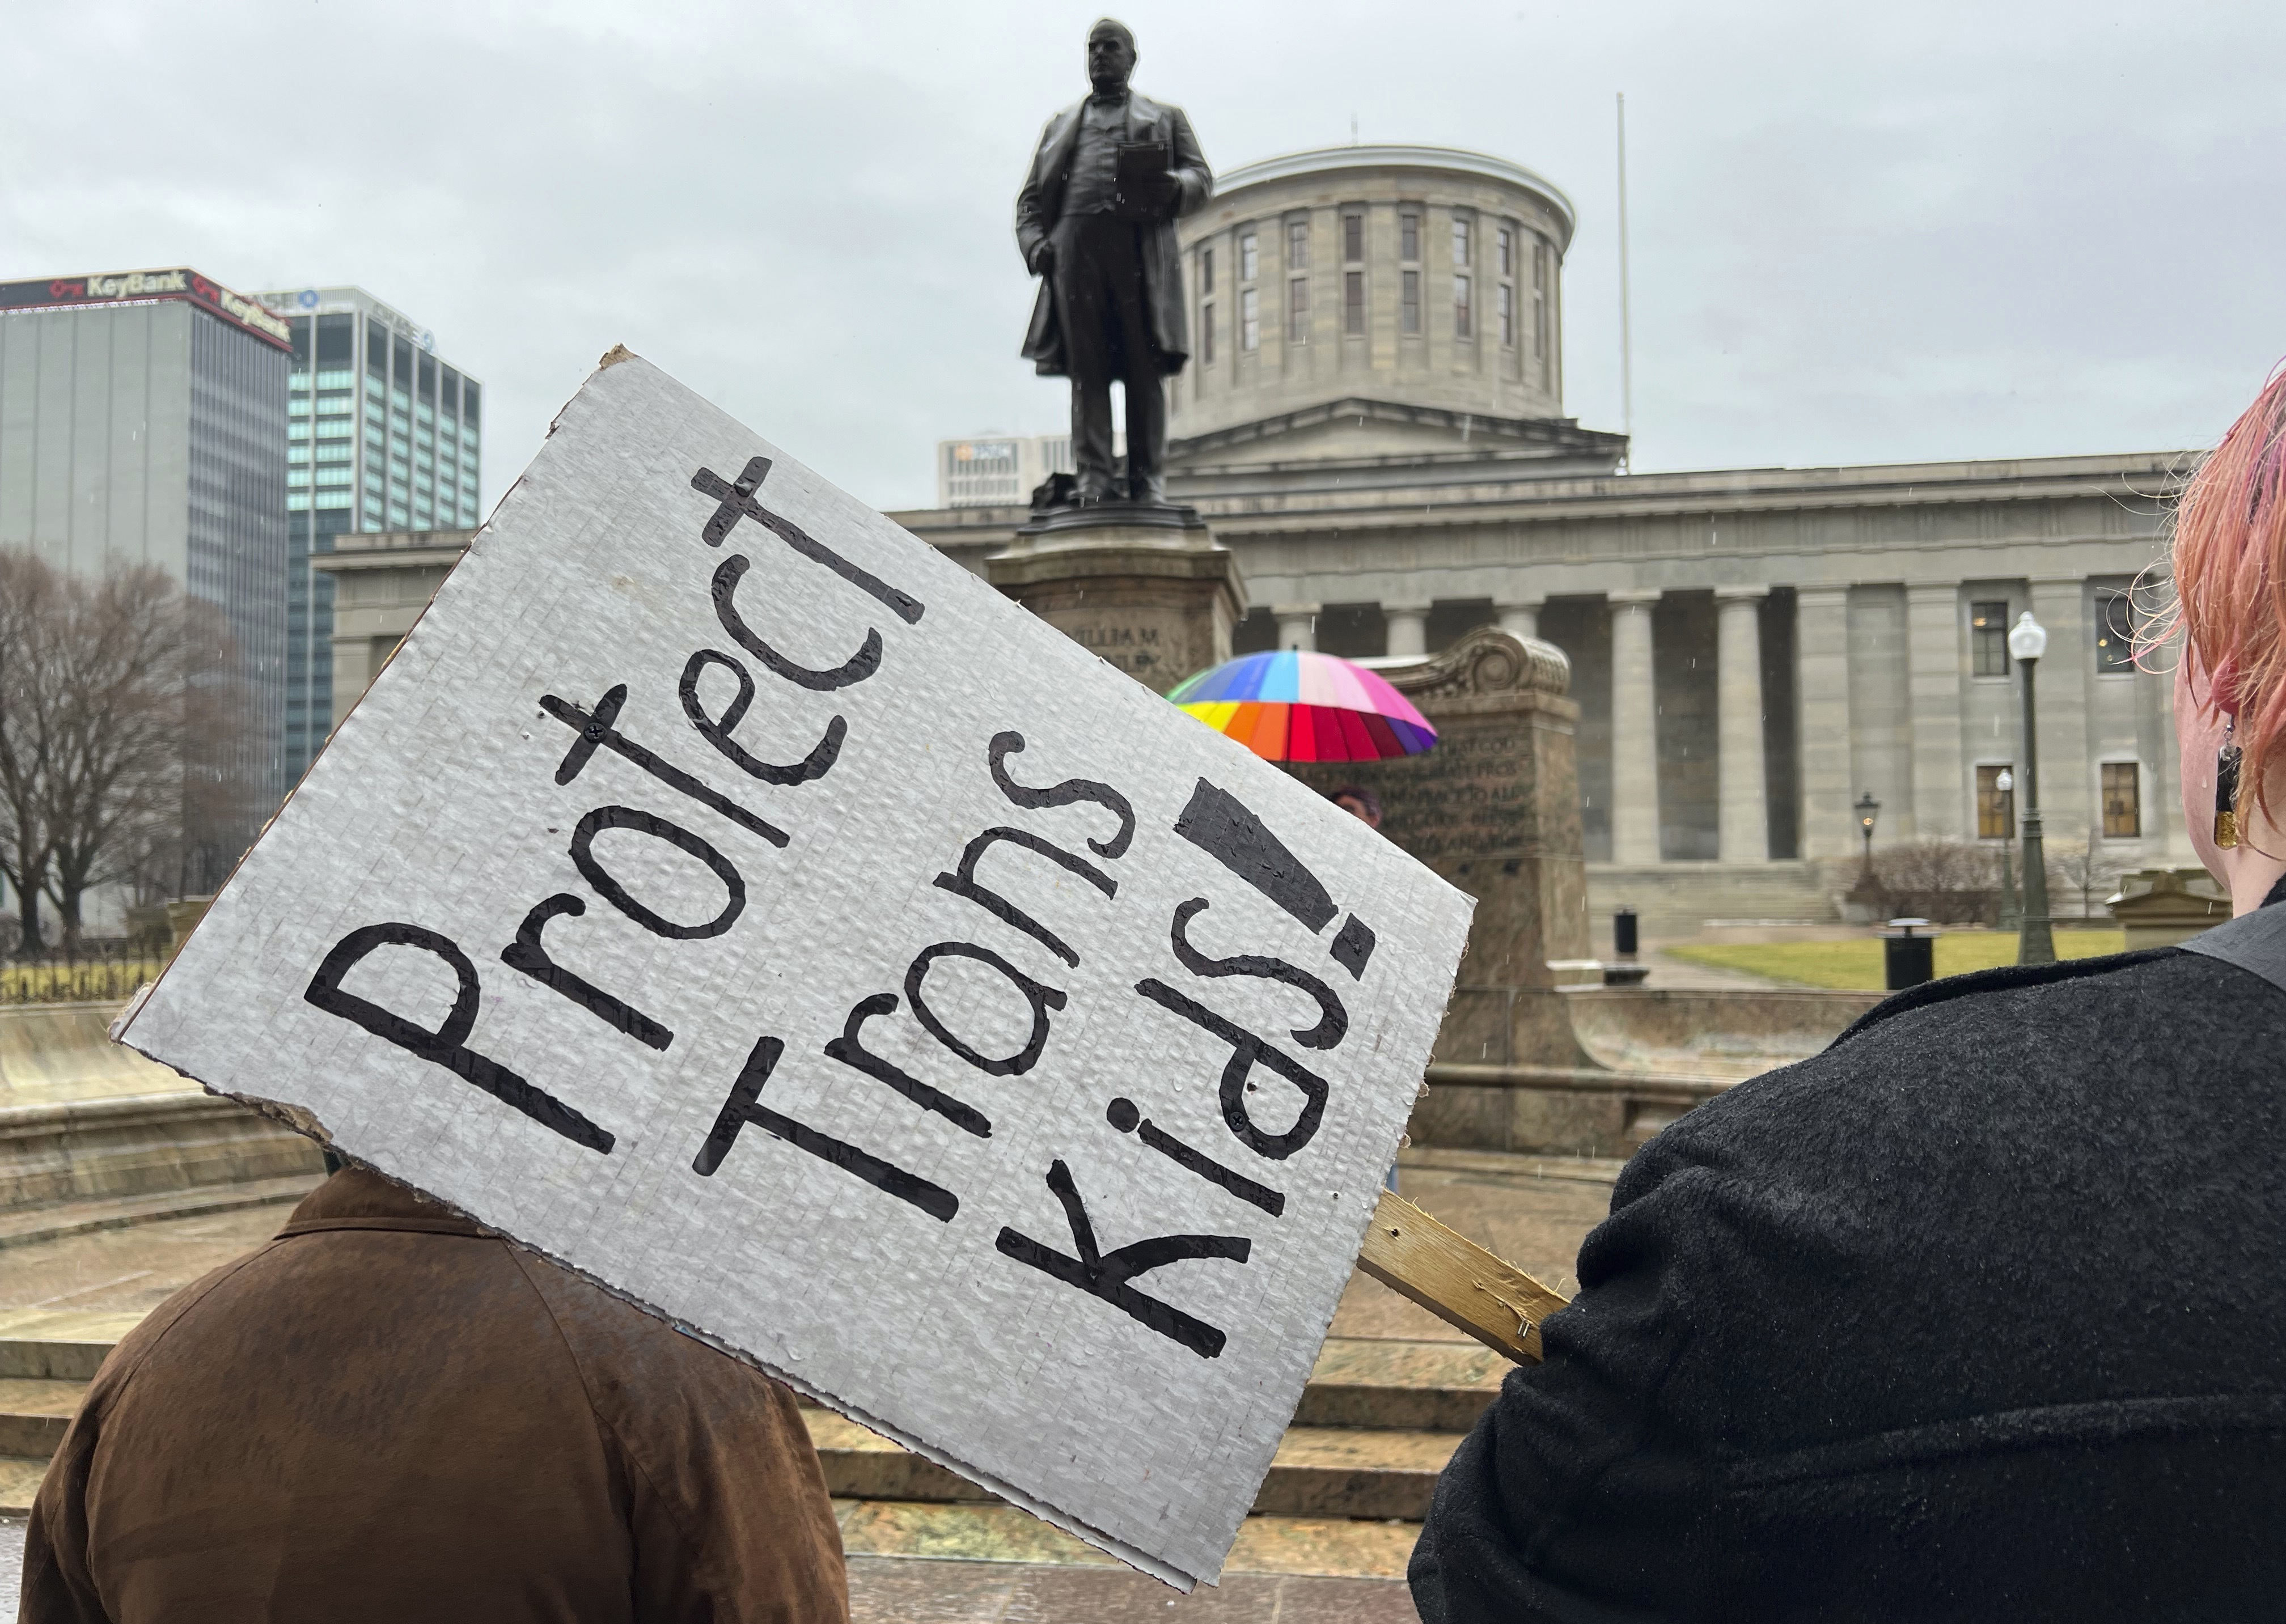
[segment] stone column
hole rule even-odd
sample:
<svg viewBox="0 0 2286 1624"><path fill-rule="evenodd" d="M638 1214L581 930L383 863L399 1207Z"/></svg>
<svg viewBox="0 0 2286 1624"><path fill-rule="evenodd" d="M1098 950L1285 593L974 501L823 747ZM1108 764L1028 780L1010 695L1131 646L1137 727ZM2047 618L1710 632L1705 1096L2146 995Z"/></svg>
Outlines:
<svg viewBox="0 0 2286 1624"><path fill-rule="evenodd" d="M1718 587L1715 592L1718 618L1717 681L1718 713L1719 850L1724 863L1767 863L1770 845L1765 769L1759 611L1768 593L1762 587Z"/></svg>
<svg viewBox="0 0 2286 1624"><path fill-rule="evenodd" d="M2090 759L2088 688L2093 679L2092 617L2084 579L2033 579L2030 583L2030 610L2049 635L2046 652L2039 662L2037 691L2041 806L2047 838L2081 841L2101 825L2095 812L2097 775Z"/></svg>
<svg viewBox="0 0 2286 1624"><path fill-rule="evenodd" d="M1496 603L1495 610L1500 629L1523 639L1537 639L1537 619L1542 603L1539 600Z"/></svg>
<svg viewBox="0 0 2286 1624"><path fill-rule="evenodd" d="M1638 591L1609 594L1612 619L1612 821L1613 861L1623 864L1651 864L1661 861L1655 697L1651 615L1661 594Z"/></svg>
<svg viewBox="0 0 2286 1624"><path fill-rule="evenodd" d="M1974 795L1963 761L1962 690L1965 675L1964 627L1959 583L1948 581L1906 586L1906 652L1909 678L1911 825L1895 824L1898 833L1921 840L1958 840L1970 836L1969 807Z"/></svg>
<svg viewBox="0 0 2286 1624"><path fill-rule="evenodd" d="M1796 590L1796 661L1802 817L1800 850L1805 858L1847 857L1860 848L1852 807L1857 789L1851 783L1852 761L1847 586L1804 586Z"/></svg>
<svg viewBox="0 0 2286 1624"><path fill-rule="evenodd" d="M1279 649L1309 650L1314 649L1314 624L1322 606L1315 603L1277 604L1273 606L1273 614L1278 627L1278 645Z"/></svg>
<svg viewBox="0 0 2286 1624"><path fill-rule="evenodd" d="M1383 604L1387 633L1385 652L1391 658L1421 658L1426 655L1426 625L1431 605L1425 603Z"/></svg>

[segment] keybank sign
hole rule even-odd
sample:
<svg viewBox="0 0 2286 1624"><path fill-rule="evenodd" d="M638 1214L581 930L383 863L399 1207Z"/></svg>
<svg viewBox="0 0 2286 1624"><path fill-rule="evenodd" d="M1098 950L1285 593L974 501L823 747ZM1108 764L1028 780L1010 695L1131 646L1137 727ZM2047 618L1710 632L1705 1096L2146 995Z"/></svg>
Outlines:
<svg viewBox="0 0 2286 1624"><path fill-rule="evenodd" d="M0 311L35 309L158 299L183 299L194 304L283 348L291 346L288 327L256 301L236 293L187 267L43 279L0 284Z"/></svg>

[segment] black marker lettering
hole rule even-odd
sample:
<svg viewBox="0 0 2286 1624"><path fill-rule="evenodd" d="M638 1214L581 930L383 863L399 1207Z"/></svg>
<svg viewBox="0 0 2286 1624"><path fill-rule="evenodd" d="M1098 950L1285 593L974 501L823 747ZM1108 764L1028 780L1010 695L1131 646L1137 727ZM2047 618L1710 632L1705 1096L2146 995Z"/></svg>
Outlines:
<svg viewBox="0 0 2286 1624"><path fill-rule="evenodd" d="M579 733L556 773L556 783L566 785L579 776L598 748L607 748L640 767L658 779L778 847L786 847L789 836L694 777L622 736L612 726L627 697L627 684L617 684L605 694L591 714L554 695L544 695L540 702L543 710Z"/></svg>
<svg viewBox="0 0 2286 1624"><path fill-rule="evenodd" d="M311 1005L347 1020L382 1040L444 1068L546 1128L585 1147L607 1155L614 1148L614 1136L572 1108L503 1066L466 1047L478 1009L481 990L474 965L455 943L439 933L409 923L393 922L361 926L342 938L325 958L303 996ZM341 988L344 976L373 951L385 945L410 946L430 953L451 968L457 981L453 1005L441 1026L433 1032Z"/></svg>
<svg viewBox="0 0 2286 1624"><path fill-rule="evenodd" d="M1078 1257L1064 1255L1009 1227L1002 1227L995 1243L1000 1252L1115 1305L1137 1320L1202 1358L1218 1358L1227 1340L1224 1331L1134 1289L1127 1282L1149 1271L1182 1260L1224 1259L1245 1263L1250 1255L1251 1241L1241 1236L1178 1234L1149 1238L1108 1253L1100 1251L1090 1220L1068 1165L1059 1158L1052 1163L1045 1181L1063 1208Z"/></svg>
<svg viewBox="0 0 2286 1624"><path fill-rule="evenodd" d="M515 941L501 953L503 962L569 998L612 1027L656 1050L666 1051L674 1034L666 1026L551 960L541 936L548 921L560 916L582 917L587 903L576 895L558 894L532 907L520 925Z"/></svg>
<svg viewBox="0 0 2286 1624"><path fill-rule="evenodd" d="M920 602L885 583L808 535L801 527L761 506L754 497L772 465L769 459L751 457L736 484L727 484L710 469L703 468L692 477L692 488L721 502L702 533L709 547L719 547L741 517L751 518L764 525L796 551L835 572L897 614L908 625L918 624L925 611Z"/></svg>
<svg viewBox="0 0 2286 1624"><path fill-rule="evenodd" d="M1174 829L1314 933L1329 922L1338 910L1316 876L1239 800L1202 777Z"/></svg>
<svg viewBox="0 0 2286 1624"><path fill-rule="evenodd" d="M1136 991L1198 1025L1232 1045L1233 1053L1221 1076L1219 1100L1225 1123L1243 1145L1269 1159L1282 1161L1307 1145L1320 1126L1328 1092L1327 1083L1264 1041L1153 977L1136 984ZM1249 1076L1258 1064L1291 1082L1303 1093L1304 1104L1293 1126L1283 1133L1266 1133L1254 1123L1246 1107Z"/></svg>
<svg viewBox="0 0 2286 1624"><path fill-rule="evenodd" d="M819 742L801 761L782 766L762 761L745 750L732 736L754 698L755 683L745 666L732 657L713 650L700 650L687 661L679 688L683 711L693 726L719 753L750 776L775 785L792 785L823 777L836 761L847 729L844 717L832 717ZM731 671L738 683L738 694L719 719L707 715L698 690L698 675L712 663Z"/></svg>
<svg viewBox="0 0 2286 1624"><path fill-rule="evenodd" d="M1287 1200L1283 1194L1218 1163L1165 1132L1141 1115L1131 1100L1121 1097L1111 1101L1106 1112L1108 1123L1123 1134L1139 1130L1142 1142L1191 1171L1274 1217L1281 1216Z"/></svg>
<svg viewBox="0 0 2286 1624"><path fill-rule="evenodd" d="M1376 946L1376 934L1360 918L1352 913L1328 948L1329 954L1356 979L1360 979Z"/></svg>
<svg viewBox="0 0 2286 1624"><path fill-rule="evenodd" d="M787 659L752 630L736 606L737 586L751 566L744 554L726 557L713 577L712 592L719 621L727 633L776 674L800 686L818 691L830 691L852 685L871 676L879 665L883 645L879 631L870 628L858 651L837 668L816 670Z"/></svg>
<svg viewBox="0 0 2286 1624"><path fill-rule="evenodd" d="M940 873L932 884L973 902L1014 927L1026 932L1074 968L1080 963L1077 952L1045 926L975 879L974 871L979 861L994 842L1004 840L1032 850L1092 884L1107 897L1115 896L1118 884L1089 862L1023 830L999 826L986 831L969 842L953 873Z"/></svg>
<svg viewBox="0 0 2286 1624"><path fill-rule="evenodd" d="M727 932L743 911L747 893L741 875L715 847L697 835L656 815L619 806L606 806L589 812L578 823L570 847L570 855L581 875L601 896L656 935L674 940L708 940ZM596 834L610 829L624 829L660 840L705 863L726 888L726 903L713 918L697 925L682 925L668 919L635 899L602 864L591 849Z"/></svg>
<svg viewBox="0 0 2286 1624"><path fill-rule="evenodd" d="M939 1114L966 1131L981 1138L990 1138L991 1123L981 1112L910 1075L889 1061L864 1049L861 1029L867 1020L894 1013L899 1005L895 995L884 993L870 996L853 1007L842 1035L825 1045L824 1054L880 1081L925 1109Z"/></svg>
<svg viewBox="0 0 2286 1624"><path fill-rule="evenodd" d="M784 1050L781 1039L765 1036L753 1047L714 1123L693 1161L691 1169L701 1177L713 1177L732 1148L743 1126L749 1123L947 1223L958 1210L958 1200L950 1191L759 1104L759 1096Z"/></svg>
<svg viewBox="0 0 2286 1624"><path fill-rule="evenodd" d="M1217 959L1200 953L1187 937L1188 922L1210 906L1205 898L1194 898L1179 904L1173 916L1170 942L1178 961L1194 974L1210 978L1245 975L1264 978L1294 987L1310 995L1320 1007L1320 1019L1313 1028L1290 1029L1293 1039L1303 1047L1323 1050L1337 1045L1346 1034L1348 1024L1345 1009L1329 985L1286 961L1272 957L1241 955Z"/></svg>
<svg viewBox="0 0 2286 1624"><path fill-rule="evenodd" d="M1118 859L1130 847L1137 820L1128 798L1104 784L1075 777L1048 788L1036 790L1016 784L1005 770L1005 759L1027 748L1022 734L1005 730L989 740L988 761L995 784L1013 805L1029 809L1055 808L1079 802L1092 802L1105 807L1119 819L1119 829L1108 841L1089 840L1088 845L1100 857Z"/></svg>
<svg viewBox="0 0 2286 1624"><path fill-rule="evenodd" d="M916 1017L937 1040L978 1069L993 1076L1021 1075L1037 1064L1050 1034L1048 1011L1064 1008L1068 996L1061 990L1036 981L993 950L969 943L948 942L927 946L910 962L903 989ZM1025 1045L1013 1055L997 1060L982 1054L949 1030L928 1007L922 994L927 970L938 958L948 956L966 958L987 964L1008 978L1026 999L1032 1017L1032 1029Z"/></svg>

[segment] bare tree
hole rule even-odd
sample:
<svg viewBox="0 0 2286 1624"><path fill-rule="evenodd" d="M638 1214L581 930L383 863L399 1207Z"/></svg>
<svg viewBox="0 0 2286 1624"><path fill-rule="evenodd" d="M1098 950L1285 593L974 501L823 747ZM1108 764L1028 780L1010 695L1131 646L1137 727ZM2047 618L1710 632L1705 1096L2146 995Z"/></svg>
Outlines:
<svg viewBox="0 0 2286 1624"><path fill-rule="evenodd" d="M45 804L45 769L59 725L55 645L63 616L64 581L46 563L26 552L0 549L0 871L18 899L16 952L36 953L45 942L39 911L52 858L53 840Z"/></svg>
<svg viewBox="0 0 2286 1624"><path fill-rule="evenodd" d="M1869 872L1864 873L1850 895L1879 916L1925 918L1943 923L1988 922L1998 902L1998 856L1990 847L1976 842L1929 840L1901 844L1876 852Z"/></svg>
<svg viewBox="0 0 2286 1624"><path fill-rule="evenodd" d="M98 885L122 883L141 902L177 892L186 869L221 867L212 848L242 838L250 825L249 778L244 769L248 716L228 637L215 610L187 597L165 572L141 565L115 571L96 582L61 574L30 554L0 552L0 836L11 847L4 871L20 898L20 951L38 951L44 936L37 917L42 896L53 904L65 942L75 945L85 927L85 897Z"/></svg>
<svg viewBox="0 0 2286 1624"><path fill-rule="evenodd" d="M2051 878L2051 894L2058 897L2077 894L2081 918L2090 917L2096 903L2113 890L2132 860L2112 855L2099 840L2053 840L2045 843L2046 863Z"/></svg>

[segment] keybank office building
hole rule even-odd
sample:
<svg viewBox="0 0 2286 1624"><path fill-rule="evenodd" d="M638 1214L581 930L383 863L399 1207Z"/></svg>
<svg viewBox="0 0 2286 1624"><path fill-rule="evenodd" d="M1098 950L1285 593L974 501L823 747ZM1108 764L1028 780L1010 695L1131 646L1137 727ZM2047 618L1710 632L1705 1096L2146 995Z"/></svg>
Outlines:
<svg viewBox="0 0 2286 1624"><path fill-rule="evenodd" d="M0 283L0 547L30 549L60 569L91 578L123 564L158 565L227 618L250 694L256 724L237 769L264 815L283 792L280 750L286 648L286 405L291 338L286 325L261 305L189 268L53 277ZM182 884L193 891L218 885L254 831L250 826L188 855Z"/></svg>

